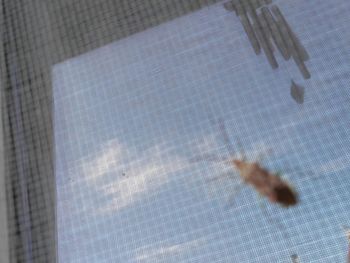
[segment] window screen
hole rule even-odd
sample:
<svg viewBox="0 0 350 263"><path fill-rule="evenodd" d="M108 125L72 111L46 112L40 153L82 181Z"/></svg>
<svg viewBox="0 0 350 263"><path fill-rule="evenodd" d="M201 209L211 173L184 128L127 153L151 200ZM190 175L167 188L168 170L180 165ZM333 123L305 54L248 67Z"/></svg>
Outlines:
<svg viewBox="0 0 350 263"><path fill-rule="evenodd" d="M283 0L183 1L143 2L134 0L112 4L107 1L60 3L37 12L45 14L41 19L50 23L34 46L45 49L40 71L30 72L32 62L23 65L21 58L30 51L4 46L13 52L5 58L9 84L5 91L3 113L5 128L5 150L11 155L7 160L7 190L9 218L18 218L17 223L9 223L10 249L20 262L51 262L56 253L58 263L75 262L142 262L146 263L195 262L344 262L348 261L350 221L350 143L349 84L350 2L346 0ZM38 76L29 85L18 82L17 68L29 69L27 76ZM15 33L18 24L3 23ZM7 33L7 39L10 44L16 34ZM5 17L11 17L11 9L7 8ZM25 173L35 161L37 166ZM32 101L38 102L36 107L30 107Z"/></svg>
<svg viewBox="0 0 350 263"><path fill-rule="evenodd" d="M312 78L305 80L293 60L285 61L280 53L275 52L279 67L273 71L264 54L255 55L239 18L220 3L210 6L55 65L53 69L57 191L58 251L60 262L292 262L293 256L302 262L345 262L347 250L347 240L342 226L349 223L349 131L349 57L348 47L350 36L347 32L349 5L346 1L340 0L335 2L315 1L280 1L276 3L308 52L310 59L306 63ZM260 165L278 174L293 187L298 196L298 204L288 209L258 195L256 189L245 182L231 163L224 160L242 159L241 150L250 162L263 155ZM297 103L291 95L291 81L305 89L303 104Z"/></svg>

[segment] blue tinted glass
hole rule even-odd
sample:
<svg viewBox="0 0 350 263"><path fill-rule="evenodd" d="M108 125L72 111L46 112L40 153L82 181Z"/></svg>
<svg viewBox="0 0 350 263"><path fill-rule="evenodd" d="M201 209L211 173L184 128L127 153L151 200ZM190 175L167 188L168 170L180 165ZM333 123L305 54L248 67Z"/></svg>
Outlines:
<svg viewBox="0 0 350 263"><path fill-rule="evenodd" d="M295 253L301 262L345 262L348 243L343 227L350 224L350 143L349 84L350 2L346 0L323 1L282 0L275 2L309 55L306 65L312 78L304 79L293 58L286 61L276 48L274 53L279 68L272 69L264 53L256 55L236 14L225 9L222 3L213 5L55 65L53 72L54 86L56 164L58 212L58 253L61 262L290 262ZM298 196L297 205L286 208L258 193L257 188L247 182L243 172L236 167L232 160L240 160L248 163L256 161L272 175L279 176ZM292 80L298 86L292 88Z"/></svg>

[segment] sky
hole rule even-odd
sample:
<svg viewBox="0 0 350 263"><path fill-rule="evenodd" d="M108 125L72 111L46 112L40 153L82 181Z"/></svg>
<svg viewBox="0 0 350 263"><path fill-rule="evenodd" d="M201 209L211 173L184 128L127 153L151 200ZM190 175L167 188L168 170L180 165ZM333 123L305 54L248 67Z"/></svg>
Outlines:
<svg viewBox="0 0 350 263"><path fill-rule="evenodd" d="M342 226L350 224L350 159L349 68L350 54L348 45L350 41L349 20L350 2L346 0L322 1L282 0L276 2L310 54L307 64L312 78L304 81L293 61L286 61L278 54L279 69L272 70L264 55L256 56L236 15L225 10L221 4L213 5L58 64L53 67L55 148L56 153L58 254L60 262L126 262L290 262L290 254L297 253L301 262L346 262L348 242ZM237 156L230 156L215 119L224 121L231 141L238 154L240 141L248 158L253 161L261 152L266 153L262 165L272 171L278 171L294 187L300 198L298 205L288 209L270 203L242 182L234 169L222 162L192 161L196 158L210 153L226 160ZM304 86L306 90L304 105L299 105L290 96L291 79ZM237 185L243 185L231 201L231 195ZM218 175L223 175L222 180L210 181Z"/></svg>

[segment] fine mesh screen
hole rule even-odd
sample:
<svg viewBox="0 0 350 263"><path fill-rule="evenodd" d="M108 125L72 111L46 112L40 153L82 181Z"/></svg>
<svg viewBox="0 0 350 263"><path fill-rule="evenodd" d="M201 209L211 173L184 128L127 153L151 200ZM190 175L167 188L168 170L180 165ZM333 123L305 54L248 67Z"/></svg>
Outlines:
<svg viewBox="0 0 350 263"><path fill-rule="evenodd" d="M101 262L347 262L350 224L350 179L349 84L350 2L346 0L212 1L143 1L127 1L62 2L54 4L44 4L39 10L27 6L19 1L3 5L5 39L3 55L5 83L2 110L5 135L7 208L10 262L56 262ZM287 208L275 195L278 186L276 182L290 190L294 197ZM43 27L37 27L33 21L26 27L19 14L29 18L39 14ZM14 42L19 44L29 41L36 51L9 45ZM37 39L19 39L18 34L29 37L30 30L40 32ZM237 162L247 165L256 162L255 168L242 169Z"/></svg>

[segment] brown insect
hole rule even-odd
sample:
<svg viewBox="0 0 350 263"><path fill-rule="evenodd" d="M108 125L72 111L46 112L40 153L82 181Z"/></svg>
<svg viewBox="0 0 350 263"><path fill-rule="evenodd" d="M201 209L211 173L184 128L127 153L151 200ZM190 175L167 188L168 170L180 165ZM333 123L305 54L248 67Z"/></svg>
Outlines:
<svg viewBox="0 0 350 263"><path fill-rule="evenodd" d="M251 162L247 161L240 143L238 142L242 158L239 159L235 158L227 160L208 155L202 156L202 160L218 161L219 160L227 162L236 169L237 169L242 180L247 184L251 186L261 195L267 198L270 202L279 204L285 207L295 206L298 202L298 195L290 185L289 183L281 178L278 173L274 173L269 171L261 165L259 161L255 161ZM220 119L220 131L229 152L232 157L235 153L225 126L224 122ZM216 180L222 177L218 176L211 179L212 180Z"/></svg>
<svg viewBox="0 0 350 263"><path fill-rule="evenodd" d="M214 155L209 154L205 154L191 160L196 161L225 162L235 168L238 172L243 182L253 187L260 195L265 197L272 203L276 203L286 207L295 206L298 202L298 196L297 194L287 181L283 180L279 175L279 173L274 173L269 171L260 164L263 154L258 155L257 161L249 162L247 160L241 144L237 139L237 144L240 151L241 158L234 158L235 154L234 148L231 142L223 120L218 120L221 136L230 155L229 159ZM262 211L269 222L279 229L284 237L290 241L290 237L284 224L272 216L266 208L262 207ZM234 173L231 173L220 175L210 178L210 181L219 180L224 176L235 180ZM231 194L229 205L232 205L232 201L239 189L242 189L241 184L237 184ZM290 256L293 263L299 263L299 255L292 252Z"/></svg>
<svg viewBox="0 0 350 263"><path fill-rule="evenodd" d="M296 193L289 184L276 174L270 172L266 169L261 166L258 162L246 162L248 161L234 159L232 161L235 166L238 170L242 179L247 183L255 188L259 194L266 197L270 202L279 204L286 207L296 205L298 201L298 198Z"/></svg>

